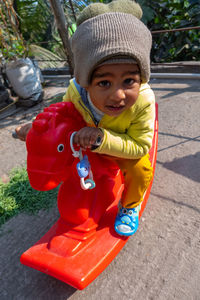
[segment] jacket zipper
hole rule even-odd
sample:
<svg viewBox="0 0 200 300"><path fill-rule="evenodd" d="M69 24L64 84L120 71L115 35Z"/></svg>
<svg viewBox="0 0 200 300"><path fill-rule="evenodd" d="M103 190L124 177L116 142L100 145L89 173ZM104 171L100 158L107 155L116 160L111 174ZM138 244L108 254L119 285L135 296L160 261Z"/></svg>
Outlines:
<svg viewBox="0 0 200 300"><path fill-rule="evenodd" d="M84 110L88 113L92 120L95 126L98 127L98 123L97 122L90 111L85 107L85 104L84 106L80 100L79 99L79 103Z"/></svg>

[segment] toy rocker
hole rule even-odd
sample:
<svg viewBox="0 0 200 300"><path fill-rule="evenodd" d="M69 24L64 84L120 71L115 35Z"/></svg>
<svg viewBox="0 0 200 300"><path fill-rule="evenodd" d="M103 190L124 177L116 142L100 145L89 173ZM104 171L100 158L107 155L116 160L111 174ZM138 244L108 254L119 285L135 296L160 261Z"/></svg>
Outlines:
<svg viewBox="0 0 200 300"><path fill-rule="evenodd" d="M52 276L78 289L83 289L89 284L103 271L119 252L128 240L128 237L119 236L114 229L114 223L117 212L117 206L123 190L123 177L119 168L108 156L100 155L88 150L83 153L73 145L73 133L86 125L82 117L75 109L72 103L61 102L56 104L52 104L37 116L27 137L27 170L31 186L36 190L45 191L52 189L60 184L58 195L58 209L61 217L41 239L21 256L21 263ZM153 168L155 169L158 132L158 121L156 112L155 127L153 145L150 151L150 157ZM145 195L141 206L140 217L144 209L151 189L152 181Z"/></svg>

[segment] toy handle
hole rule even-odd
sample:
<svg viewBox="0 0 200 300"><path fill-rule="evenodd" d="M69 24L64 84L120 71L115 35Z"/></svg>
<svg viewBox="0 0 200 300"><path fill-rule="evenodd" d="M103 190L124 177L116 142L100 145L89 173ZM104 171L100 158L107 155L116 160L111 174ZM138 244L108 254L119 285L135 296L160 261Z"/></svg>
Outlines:
<svg viewBox="0 0 200 300"><path fill-rule="evenodd" d="M73 144L73 138L76 133L78 132L76 131L75 131L71 134L70 141L70 146L73 153L72 155L75 157L79 157L80 155L80 150L78 151L75 150ZM98 136L95 142L92 146L97 146L97 147L101 145L102 140L100 136Z"/></svg>
<svg viewBox="0 0 200 300"><path fill-rule="evenodd" d="M92 189L96 187L95 183L93 179L93 175L91 170L90 169L89 175L89 179L86 179L85 181L84 177L81 177L80 180L80 184L82 189L85 190ZM79 151L77 151L74 149L73 142L73 138L76 133L76 131L72 133L70 137L70 146L72 151L72 155L75 157L79 158L81 161L83 158L81 147ZM99 142L98 140L97 142Z"/></svg>
<svg viewBox="0 0 200 300"><path fill-rule="evenodd" d="M75 157L80 157L78 158L82 159L82 154L81 147L79 151L77 151L74 149L73 142L74 135L78 132L76 131L75 131L71 134L70 139L70 146L72 151L72 155Z"/></svg>
<svg viewBox="0 0 200 300"><path fill-rule="evenodd" d="M95 182L91 179L84 180L83 176L80 180L80 184L82 189L85 190L91 189L95 188Z"/></svg>

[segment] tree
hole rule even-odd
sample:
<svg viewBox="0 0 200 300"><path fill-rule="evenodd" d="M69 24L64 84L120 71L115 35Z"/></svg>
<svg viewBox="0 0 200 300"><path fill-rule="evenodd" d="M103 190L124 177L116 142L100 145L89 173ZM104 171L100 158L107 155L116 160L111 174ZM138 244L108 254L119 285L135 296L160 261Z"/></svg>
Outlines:
<svg viewBox="0 0 200 300"><path fill-rule="evenodd" d="M59 0L50 0L51 5L54 15L59 33L63 43L63 45L67 59L69 66L69 70L72 77L73 74L73 58L69 41L68 36L68 32L67 28L66 21L63 8Z"/></svg>

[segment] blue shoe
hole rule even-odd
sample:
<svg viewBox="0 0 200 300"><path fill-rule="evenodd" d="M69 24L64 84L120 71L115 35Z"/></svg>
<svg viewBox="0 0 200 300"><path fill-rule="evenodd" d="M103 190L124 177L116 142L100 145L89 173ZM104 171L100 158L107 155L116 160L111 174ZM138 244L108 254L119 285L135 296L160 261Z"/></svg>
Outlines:
<svg viewBox="0 0 200 300"><path fill-rule="evenodd" d="M115 230L119 235L127 236L130 236L134 234L137 230L139 225L139 214L140 206L138 206L134 208L125 208L121 206L120 208L119 206L119 210L115 220L115 226L114 224Z"/></svg>

